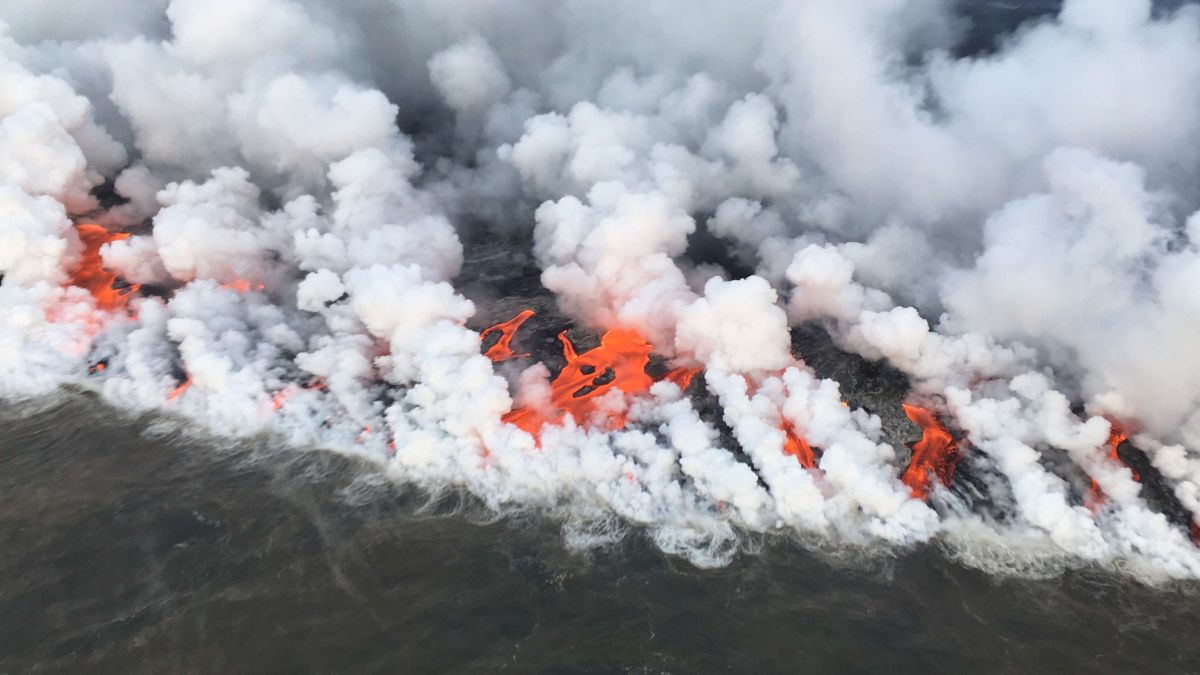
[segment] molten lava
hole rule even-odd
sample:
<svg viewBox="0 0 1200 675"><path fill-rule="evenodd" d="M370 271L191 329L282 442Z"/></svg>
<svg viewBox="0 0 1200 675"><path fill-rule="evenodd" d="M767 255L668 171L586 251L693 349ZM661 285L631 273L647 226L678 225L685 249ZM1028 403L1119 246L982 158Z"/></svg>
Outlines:
<svg viewBox="0 0 1200 675"><path fill-rule="evenodd" d="M551 401L547 410L523 407L512 410L503 417L504 421L515 425L536 437L546 424L559 424L568 413L580 424L592 423L598 411L596 399L616 388L628 395L646 393L656 381L669 381L685 391L703 368L685 366L672 369L656 379L646 373L652 347L639 333L626 329L615 329L603 334L599 348L579 354L564 330L559 335L566 365L551 384ZM525 310L511 319L488 328L480 334L483 341L495 332L501 336L483 353L496 362L530 355L513 353L511 343L520 327L535 314L532 310ZM817 453L788 421L780 425L785 434L784 452L796 458L803 467L810 469L816 468ZM609 412L604 422L611 429L622 429L627 421L625 414Z"/></svg>
<svg viewBox="0 0 1200 675"><path fill-rule="evenodd" d="M534 311L527 309L521 312L511 319L488 328L480 334L481 341L486 339L494 333L499 333L499 339L483 353L494 362L499 362L516 358L528 357L529 353L516 354L512 351L511 344L518 329L530 318L534 315Z"/></svg>
<svg viewBox="0 0 1200 675"><path fill-rule="evenodd" d="M689 388L694 377L702 372L703 368L693 367L677 367L664 374L661 379L674 383L681 391L685 391Z"/></svg>
<svg viewBox="0 0 1200 675"><path fill-rule="evenodd" d="M913 496L920 499L927 499L932 490L931 479L935 476L945 485L949 485L960 457L956 443L952 436L940 422L932 411L915 405L903 404L903 408L908 418L922 428L922 438L914 444L911 458L908 466L902 477L902 482L908 486Z"/></svg>
<svg viewBox="0 0 1200 675"><path fill-rule="evenodd" d="M1109 448L1109 458L1120 465L1125 466L1118 453L1119 446L1128 439L1128 435L1122 427L1116 421L1110 420L1111 429L1107 444ZM1094 477L1084 502L1087 507L1094 512L1099 510L1108 498ZM1132 476L1135 481L1140 481L1140 477L1136 471L1130 468Z"/></svg>
<svg viewBox="0 0 1200 675"><path fill-rule="evenodd" d="M306 385L298 386L294 384L290 384L279 390L273 395L271 403L273 410L277 411L281 410L286 402L298 391L302 389L312 391L327 391L328 387L324 380L319 379L315 379Z"/></svg>
<svg viewBox="0 0 1200 675"><path fill-rule="evenodd" d="M169 402L177 399L191 386L192 382L190 375L186 380L177 386L168 394L167 399Z"/></svg>
<svg viewBox="0 0 1200 675"><path fill-rule="evenodd" d="M281 410L283 406L295 390L289 387L280 390L275 393L272 398L272 406L273 410L277 411Z"/></svg>
<svg viewBox="0 0 1200 675"><path fill-rule="evenodd" d="M219 287L226 289L231 289L243 294L252 290L261 291L265 289L265 284L261 283L253 283L244 279L236 279L230 282L222 283Z"/></svg>
<svg viewBox="0 0 1200 675"><path fill-rule="evenodd" d="M140 286L120 281L118 275L104 269L100 250L105 244L130 238L128 233L114 233L97 224L89 223L80 223L76 225L77 234L85 247L78 264L69 272L71 285L86 289L92 294L100 308L110 310L125 306L129 294L138 290Z"/></svg>
<svg viewBox="0 0 1200 675"><path fill-rule="evenodd" d="M811 469L816 468L816 454L808 442L798 433L790 422L785 421L781 427L785 434L784 452L795 457L804 468Z"/></svg>
<svg viewBox="0 0 1200 675"><path fill-rule="evenodd" d="M536 436L545 424L560 424L568 413L580 424L589 424L600 410L596 400L614 389L633 395L646 393L656 381L646 371L652 347L638 332L627 329L614 329L603 334L599 347L583 353L578 353L564 331L559 335L566 364L551 384L550 406L545 410L523 407L515 409L504 416L503 420ZM662 380L669 380L682 388L688 385L698 370L693 368L678 368L663 375ZM623 413L608 412L605 421L609 428L618 429L625 427L627 419Z"/></svg>

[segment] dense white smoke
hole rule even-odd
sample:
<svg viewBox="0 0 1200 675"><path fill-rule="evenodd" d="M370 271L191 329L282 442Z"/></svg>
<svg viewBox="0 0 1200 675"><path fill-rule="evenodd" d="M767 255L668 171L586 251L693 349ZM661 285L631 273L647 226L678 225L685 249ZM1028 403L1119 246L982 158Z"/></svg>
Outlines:
<svg viewBox="0 0 1200 675"><path fill-rule="evenodd" d="M773 532L867 547L941 541L975 564L1112 564L1150 578L1200 578L1200 554L1187 535L1200 501L1200 351L1193 347L1200 297L1200 8L1158 8L1149 0L1066 0L1057 13L1029 20L982 52L963 49L971 18L952 0L530 1L127 0L100 2L17 0L0 6L0 394L43 396L66 384L94 387L119 406L177 412L221 434L278 433L297 445L362 454L396 478L433 490L466 489L497 509L540 508L567 518L576 539L616 518L644 527L662 548L707 566L729 562L747 533ZM670 365L704 371L703 386L683 392L672 377L600 395L581 412L532 426L504 418L516 407L548 414L557 404L552 372L534 359L498 364L482 354L474 304L457 282L473 273L471 247L522 248L540 268L543 289L582 330L635 330ZM928 499L904 479L910 453L886 434L881 416L846 403L839 383L818 377L791 345L797 324L819 325L845 351L892 366L910 379L909 401L938 413L989 495L982 505L935 479ZM1186 515L1171 521L1147 499L1147 485L1109 447L1114 422L1127 432ZM76 226L84 222L125 234L98 249L107 276L98 291L81 272L96 253ZM817 449L810 467L797 444Z"/></svg>

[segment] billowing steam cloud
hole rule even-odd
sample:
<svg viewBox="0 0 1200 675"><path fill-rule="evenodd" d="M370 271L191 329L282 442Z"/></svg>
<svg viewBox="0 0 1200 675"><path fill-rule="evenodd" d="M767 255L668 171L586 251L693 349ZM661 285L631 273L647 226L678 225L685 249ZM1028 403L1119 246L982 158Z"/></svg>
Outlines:
<svg viewBox="0 0 1200 675"><path fill-rule="evenodd" d="M772 532L860 546L907 546L937 539L975 564L1114 564L1149 578L1200 576L1200 420L1200 140L1200 8L1157 8L1148 0L1073 0L983 50L964 48L970 21L950 0L510 1L135 0L83 2L17 0L0 7L0 389L8 397L45 395L68 383L95 388L120 406L171 411L225 434L274 433L292 442L368 456L395 478L432 489L467 489L497 509L534 508L559 513L581 539L601 537L615 517L644 527L662 548L704 565L727 563L747 533ZM462 242L530 255L562 313L603 340L589 352L564 339L561 370L514 352L523 319L502 327L504 341L484 355L473 323L479 308L456 283L474 262ZM908 415L925 433L913 451L892 443L878 415L847 403L838 382L818 377L791 344L797 325L820 326L842 349L900 370L910 382ZM1127 433L1146 463L1140 471L1116 451ZM953 488L959 459L977 476L970 490Z"/></svg>

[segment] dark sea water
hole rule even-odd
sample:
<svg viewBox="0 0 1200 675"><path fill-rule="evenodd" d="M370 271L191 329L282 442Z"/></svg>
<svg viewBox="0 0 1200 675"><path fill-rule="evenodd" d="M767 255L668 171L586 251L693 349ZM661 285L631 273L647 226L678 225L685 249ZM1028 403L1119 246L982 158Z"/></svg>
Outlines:
<svg viewBox="0 0 1200 675"><path fill-rule="evenodd" d="M894 558L835 561L777 537L723 569L701 570L661 553L635 533L606 548L574 553L565 547L559 525L541 516L490 519L480 508L455 496L438 500L379 480L370 467L330 453L262 450L260 443L225 449L211 441L182 439L177 427L151 417L125 420L86 394L69 394L57 403L7 408L0 424L0 672L225 673L250 672L766 672L1118 672L1200 672L1200 597L1190 585L1151 588L1105 572L1072 572L1045 581L998 578L955 564L932 546Z"/></svg>

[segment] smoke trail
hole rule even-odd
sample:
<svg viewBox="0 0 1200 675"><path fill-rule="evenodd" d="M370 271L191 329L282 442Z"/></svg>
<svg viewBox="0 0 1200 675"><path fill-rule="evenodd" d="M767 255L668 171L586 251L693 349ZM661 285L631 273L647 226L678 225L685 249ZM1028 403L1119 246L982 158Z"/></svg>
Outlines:
<svg viewBox="0 0 1200 675"><path fill-rule="evenodd" d="M1200 360L1191 346L1200 292L1200 10L1191 3L1156 6L1148 0L1077 0L979 45L968 10L948 0L689 2L541 2L242 0L85 3L87 11L55 1L0 7L0 392L9 397L44 395L67 383L95 388L120 407L175 412L221 434L278 433L294 443L363 455L393 477L434 490L466 488L497 510L534 507L564 516L575 539L616 518L645 528L662 549L706 566L728 563L748 533L773 532L872 548L940 541L980 566L980 547L1024 570L1041 562L1114 565L1148 578L1200 576ZM818 325L846 354L902 372L912 391L883 411L856 404L854 390L809 368L793 334ZM902 403L947 443L914 455L901 445ZM476 331L528 310L495 345ZM570 328L561 356L532 337Z"/></svg>

